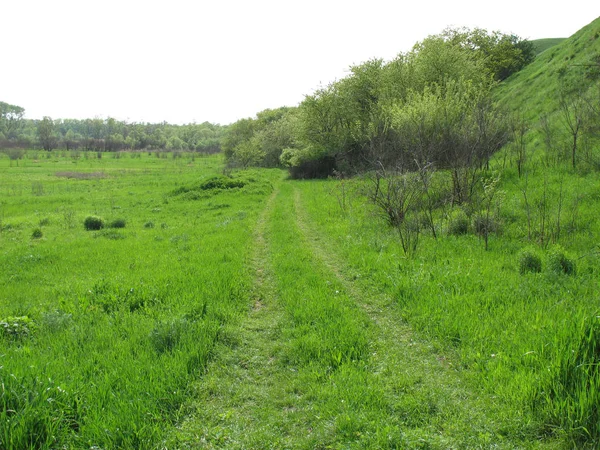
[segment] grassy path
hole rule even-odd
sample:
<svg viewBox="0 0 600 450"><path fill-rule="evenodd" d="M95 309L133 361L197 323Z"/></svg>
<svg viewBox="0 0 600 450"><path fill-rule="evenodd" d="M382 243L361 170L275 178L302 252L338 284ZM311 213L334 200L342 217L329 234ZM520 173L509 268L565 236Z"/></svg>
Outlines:
<svg viewBox="0 0 600 450"><path fill-rule="evenodd" d="M251 269L255 274L254 304L240 328L227 330L203 379L198 382L193 403L189 408L188 417L168 444L168 448L517 448L536 446L507 440L512 422L497 423L494 419L494 404L488 399L480 399L465 386L459 373L442 357L434 353L426 344L414 341L390 299L378 294L366 281L354 282L346 273L344 265L324 238L316 232L302 204L301 192L291 183L283 182L276 188L258 222L255 233L255 246Z"/></svg>

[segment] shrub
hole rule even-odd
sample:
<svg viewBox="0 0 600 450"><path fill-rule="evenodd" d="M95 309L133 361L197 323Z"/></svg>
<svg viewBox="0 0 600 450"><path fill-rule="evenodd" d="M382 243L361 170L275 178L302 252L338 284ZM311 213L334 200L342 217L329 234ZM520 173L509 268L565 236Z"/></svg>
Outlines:
<svg viewBox="0 0 600 450"><path fill-rule="evenodd" d="M473 222L473 228L477 234L482 235L496 233L499 231L500 227L497 221L492 217L486 218L486 216L482 214L479 214L474 217Z"/></svg>
<svg viewBox="0 0 600 450"><path fill-rule="evenodd" d="M566 256L564 251L561 246L556 246L549 252L548 257L548 266L550 270L556 273L561 273L565 274L570 275L575 273L575 265L574 261Z"/></svg>
<svg viewBox="0 0 600 450"><path fill-rule="evenodd" d="M149 221L144 224L144 228L154 228L154 223L151 221Z"/></svg>
<svg viewBox="0 0 600 450"><path fill-rule="evenodd" d="M528 272L538 273L541 272L542 266L542 262L541 257L532 250L526 249L521 252L519 256L518 264L519 268L519 273L524 274Z"/></svg>
<svg viewBox="0 0 600 450"><path fill-rule="evenodd" d="M126 224L126 221L123 219L116 219L109 223L109 228L125 228Z"/></svg>
<svg viewBox="0 0 600 450"><path fill-rule="evenodd" d="M87 216L84 221L84 225L85 229L89 231L92 230L99 230L103 228L104 226L104 221L102 218L95 216Z"/></svg>
<svg viewBox="0 0 600 450"><path fill-rule="evenodd" d="M33 230L32 235L31 234L32 239L39 239L43 237L43 233L41 229L39 228L37 228Z"/></svg>
<svg viewBox="0 0 600 450"><path fill-rule="evenodd" d="M17 317L8 317L5 319L0 320L0 335L11 340L15 340L25 338L31 335L31 334L35 328L35 324L32 319L27 316L21 316Z"/></svg>
<svg viewBox="0 0 600 450"><path fill-rule="evenodd" d="M457 210L452 213L449 219L448 226L448 234L457 236L467 234L469 229L469 220L465 212L461 210Z"/></svg>

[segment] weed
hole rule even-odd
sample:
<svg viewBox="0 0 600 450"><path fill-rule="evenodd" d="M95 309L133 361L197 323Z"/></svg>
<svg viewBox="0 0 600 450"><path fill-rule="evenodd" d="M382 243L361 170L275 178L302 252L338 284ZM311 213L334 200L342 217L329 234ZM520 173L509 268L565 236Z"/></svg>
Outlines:
<svg viewBox="0 0 600 450"><path fill-rule="evenodd" d="M35 228L32 233L31 236L32 239L39 239L43 237L43 233L41 229L42 228Z"/></svg>
<svg viewBox="0 0 600 450"><path fill-rule="evenodd" d="M0 320L0 336L1 336L10 340L18 340L29 337L37 327L35 323L29 316L20 316L12 317L13 316Z"/></svg>
<svg viewBox="0 0 600 450"><path fill-rule="evenodd" d="M41 318L40 325L44 330L51 332L55 332L60 331L65 329L72 324L73 320L73 315L62 311L55 310L44 313Z"/></svg>
<svg viewBox="0 0 600 450"><path fill-rule="evenodd" d="M186 333L189 333L192 323L185 319L173 319L158 323L151 332L149 338L155 350L159 353L169 352L175 349Z"/></svg>

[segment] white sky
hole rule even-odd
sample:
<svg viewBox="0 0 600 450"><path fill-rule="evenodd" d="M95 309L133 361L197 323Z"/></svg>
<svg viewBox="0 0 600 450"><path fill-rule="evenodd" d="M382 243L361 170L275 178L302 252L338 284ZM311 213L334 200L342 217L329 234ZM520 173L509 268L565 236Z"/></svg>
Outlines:
<svg viewBox="0 0 600 450"><path fill-rule="evenodd" d="M600 15L600 1L571 0L553 8L548 0L502 0L493 2L462 0L414 0L408 1L374 0L304 0L300 2L265 0L198 0L0 0L0 27L3 45L0 54L0 100L24 107L28 118L69 118L114 117L121 120L176 123L209 122L227 124L244 117L251 117L263 109L295 105L318 87L345 76L350 65L378 57L388 60L429 35L438 33L448 26L476 27L516 34L524 38L568 37Z"/></svg>

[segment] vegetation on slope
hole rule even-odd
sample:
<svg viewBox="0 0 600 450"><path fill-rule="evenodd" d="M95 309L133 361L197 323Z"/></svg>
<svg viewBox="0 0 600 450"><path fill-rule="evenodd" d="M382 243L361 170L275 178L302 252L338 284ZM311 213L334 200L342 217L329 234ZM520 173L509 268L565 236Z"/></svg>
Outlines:
<svg viewBox="0 0 600 450"><path fill-rule="evenodd" d="M530 41L533 43L537 55L550 48L564 41L567 38L548 38L544 39L539 39Z"/></svg>

